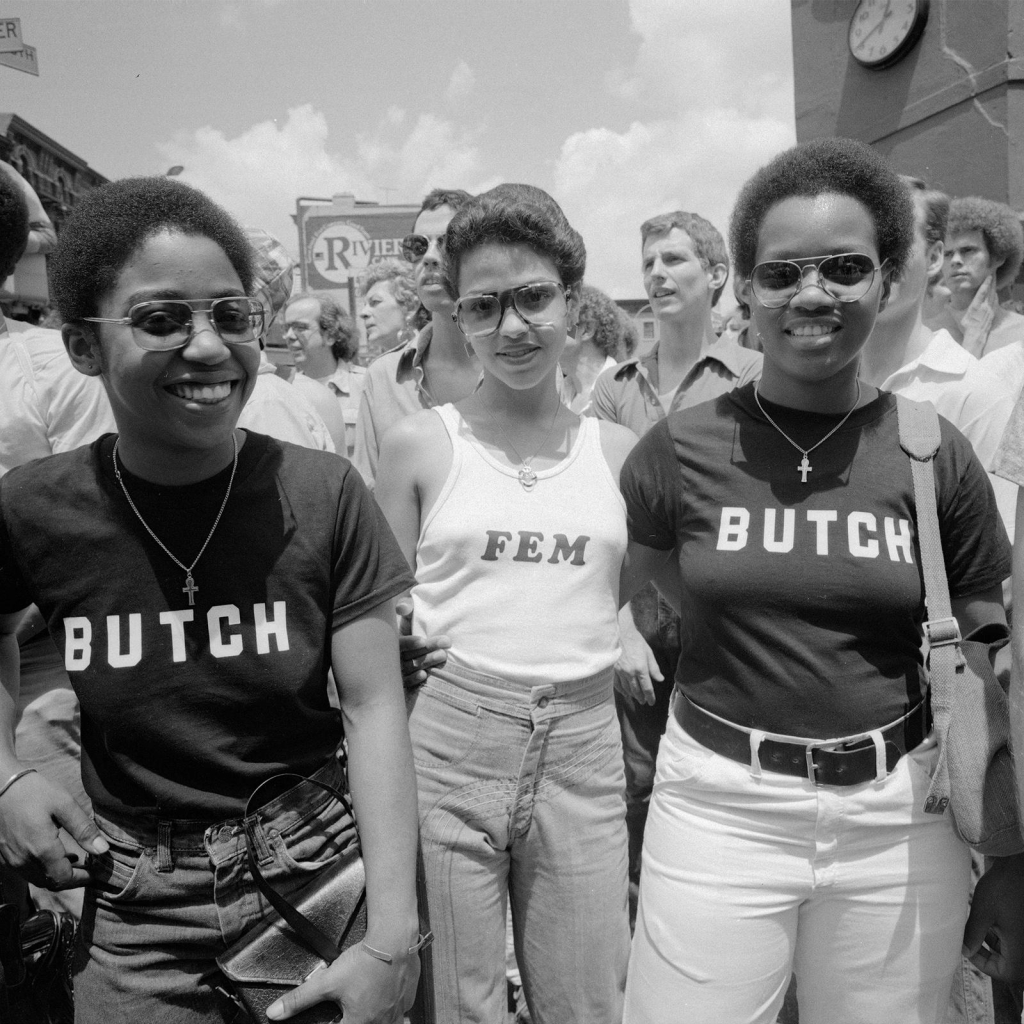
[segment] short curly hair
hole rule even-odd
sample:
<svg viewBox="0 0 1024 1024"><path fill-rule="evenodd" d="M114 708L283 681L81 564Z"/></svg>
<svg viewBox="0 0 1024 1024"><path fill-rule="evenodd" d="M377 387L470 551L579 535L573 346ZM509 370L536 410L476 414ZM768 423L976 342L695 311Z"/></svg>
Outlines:
<svg viewBox="0 0 1024 1024"><path fill-rule="evenodd" d="M592 325L594 329L592 341L603 354L621 360L628 354L627 335L628 330L626 317L618 306L609 296L599 289L589 284L583 284L580 289L579 329L586 325Z"/></svg>
<svg viewBox="0 0 1024 1024"><path fill-rule="evenodd" d="M826 138L811 141L786 150L757 171L742 188L733 211L730 224L730 245L737 277L747 279L756 264L760 229L769 210L785 199L834 193L855 199L865 207L873 222L880 262L887 261L895 275L901 274L913 241L915 227L913 206L907 187L876 152L865 144L844 138Z"/></svg>
<svg viewBox="0 0 1024 1024"><path fill-rule="evenodd" d="M97 315L99 302L115 287L119 273L145 242L155 234L169 230L209 238L221 248L238 275L245 293L250 294L254 277L252 248L243 229L234 219L203 192L175 179L164 177L132 177L108 183L86 192L76 203L61 230L58 244L48 261L52 298L66 323Z"/></svg>
<svg viewBox="0 0 1024 1024"><path fill-rule="evenodd" d="M331 351L336 360L348 362L358 355L358 335L354 320L335 298L330 293L315 291L306 291L293 296L286 302L285 310L300 301L309 299L314 300L319 304L318 326L322 335L330 344Z"/></svg>
<svg viewBox="0 0 1024 1024"><path fill-rule="evenodd" d="M523 245L553 262L564 286L569 289L583 280L586 264L586 250L582 237L571 227L557 202L540 188L526 184L504 183L476 197L456 212L445 233L444 270L447 290L454 300L458 297L458 282L462 261L470 251L484 244Z"/></svg>
<svg viewBox="0 0 1024 1024"><path fill-rule="evenodd" d="M712 295L712 306L717 304L728 278L729 258L725 242L720 232L707 220L698 214L678 210L658 215L645 221L641 226L641 244L643 249L650 237L668 235L675 227L685 232L694 243L694 249L705 271L718 264L726 266L726 280Z"/></svg>
<svg viewBox="0 0 1024 1024"><path fill-rule="evenodd" d="M390 283L391 291L397 303L407 316L415 314L421 304L416 290L413 267L408 262L391 257L385 257L372 262L357 276L357 287L360 298L364 298L372 286L382 281Z"/></svg>
<svg viewBox="0 0 1024 1024"><path fill-rule="evenodd" d="M995 278L997 288L1004 288L1014 281L1024 259L1024 234L1018 214L1007 205L980 197L956 197L950 204L946 237L952 238L965 232L976 230L981 232L992 261L1002 261Z"/></svg>
<svg viewBox="0 0 1024 1024"><path fill-rule="evenodd" d="M18 184L4 172L0 171L0 283L11 274L24 252L28 243L30 227L28 206Z"/></svg>

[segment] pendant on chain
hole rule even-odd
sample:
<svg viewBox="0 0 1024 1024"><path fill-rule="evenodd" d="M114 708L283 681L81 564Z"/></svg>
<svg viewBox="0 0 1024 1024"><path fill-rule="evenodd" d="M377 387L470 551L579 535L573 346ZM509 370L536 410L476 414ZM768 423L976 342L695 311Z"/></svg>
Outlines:
<svg viewBox="0 0 1024 1024"><path fill-rule="evenodd" d="M538 478L536 473L529 466L523 465L518 470L518 478L520 483L524 490L528 491L532 491L536 485Z"/></svg>
<svg viewBox="0 0 1024 1024"><path fill-rule="evenodd" d="M800 464L797 468L799 473L801 474L801 483L807 484L807 474L813 471L809 461L807 454L804 454Z"/></svg>

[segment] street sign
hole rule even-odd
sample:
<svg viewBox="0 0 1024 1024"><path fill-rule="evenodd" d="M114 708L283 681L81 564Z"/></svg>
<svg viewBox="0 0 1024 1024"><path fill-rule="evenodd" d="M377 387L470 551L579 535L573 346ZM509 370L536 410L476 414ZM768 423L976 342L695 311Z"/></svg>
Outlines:
<svg viewBox="0 0 1024 1024"><path fill-rule="evenodd" d="M39 75L36 47L25 45L15 52L0 52L0 64L37 76Z"/></svg>
<svg viewBox="0 0 1024 1024"><path fill-rule="evenodd" d="M11 52L23 49L24 43L21 34L20 18L7 18L0 16L0 52Z"/></svg>

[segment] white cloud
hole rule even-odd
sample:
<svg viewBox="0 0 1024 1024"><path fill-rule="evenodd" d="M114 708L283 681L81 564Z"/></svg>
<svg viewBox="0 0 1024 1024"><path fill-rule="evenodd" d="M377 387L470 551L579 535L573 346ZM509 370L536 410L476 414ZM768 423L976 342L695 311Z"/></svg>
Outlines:
<svg viewBox="0 0 1024 1024"><path fill-rule="evenodd" d="M343 192L353 192L358 198L392 202L416 202L431 188L438 185L475 188L481 176L479 155L471 134L440 118L424 113L411 122L404 111L393 106L369 133L358 137L351 148L355 158L344 158L329 148L329 131L325 117L309 103L289 110L283 125L273 120L260 122L230 140L223 132L209 126L157 146L164 162L185 167L180 178L204 190L247 225L262 227L276 236L295 256L298 238L291 217L298 196L328 196Z"/></svg>
<svg viewBox="0 0 1024 1024"><path fill-rule="evenodd" d="M605 80L615 96L644 110L645 118L621 132L598 126L572 135L564 143L554 169L556 192L571 222L583 235L588 247L588 279L617 298L642 295L639 268L639 224L652 215L679 207L703 214L726 236L730 210L739 187L766 159L795 142L788 4L783 0L686 0L631 0L631 19L642 40L635 66L610 70Z"/></svg>
<svg viewBox="0 0 1024 1024"><path fill-rule="evenodd" d="M470 96L475 86L475 74L465 61L460 61L453 71L445 93L445 98L449 104L457 104Z"/></svg>

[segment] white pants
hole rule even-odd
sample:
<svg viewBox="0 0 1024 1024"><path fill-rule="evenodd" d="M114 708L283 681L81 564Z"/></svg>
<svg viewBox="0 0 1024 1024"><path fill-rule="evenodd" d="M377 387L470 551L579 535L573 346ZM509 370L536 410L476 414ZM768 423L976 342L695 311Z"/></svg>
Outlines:
<svg viewBox="0 0 1024 1024"><path fill-rule="evenodd" d="M968 910L969 850L956 836L947 817L925 814L921 809L937 751L929 741L901 760L886 780L849 787L816 787L805 779L767 772L754 779L748 767L717 755L693 740L671 716L661 747L644 842L640 902L627 981L624 1024L770 1024L776 1020L793 969L797 974L800 1024L936 1024L944 1019Z"/></svg>

